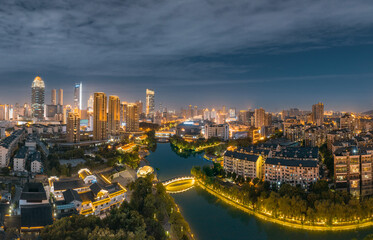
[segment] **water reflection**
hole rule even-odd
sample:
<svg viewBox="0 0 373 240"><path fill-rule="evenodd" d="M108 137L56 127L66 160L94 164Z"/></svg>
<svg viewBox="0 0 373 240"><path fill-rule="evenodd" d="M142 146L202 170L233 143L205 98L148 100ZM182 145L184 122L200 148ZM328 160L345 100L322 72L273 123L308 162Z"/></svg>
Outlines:
<svg viewBox="0 0 373 240"><path fill-rule="evenodd" d="M340 232L314 232L292 229L275 224L266 222L251 215L234 208L198 187L196 187L186 192L172 195L177 203L180 207L183 215L190 225L193 232L199 240L208 240L212 239L221 240L242 240L246 239L259 240L295 240L299 239L304 240L338 240L350 240L355 238L361 240L368 234L373 233L373 229L366 229L358 231ZM160 179L164 180L178 176L189 175L193 165L204 165L209 163L203 159L201 154L182 155L176 154L169 144L158 144L157 150L148 157L150 164L155 168L160 168Z"/></svg>

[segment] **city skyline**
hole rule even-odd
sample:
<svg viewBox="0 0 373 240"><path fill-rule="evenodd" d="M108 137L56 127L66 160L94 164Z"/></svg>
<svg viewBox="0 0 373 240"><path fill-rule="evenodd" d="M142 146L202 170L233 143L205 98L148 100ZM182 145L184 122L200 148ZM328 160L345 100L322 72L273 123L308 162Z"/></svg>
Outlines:
<svg viewBox="0 0 373 240"><path fill-rule="evenodd" d="M212 4L202 1L183 2L171 1L128 4L121 5L111 1L103 3L94 0L89 5L81 1L58 3L43 1L35 3L26 1L19 3L8 3L0 7L5 13L0 29L4 36L0 46L1 57L1 82L7 85L0 90L0 103L26 102L30 94L27 87L35 76L40 75L45 81L48 94L52 88L65 89L65 99L72 99L72 85L77 82L84 82L83 97L92 92L102 91L130 101L144 99L144 89L149 88L157 91L157 103L173 103L175 109L188 104L197 105L202 102L208 106L219 105L235 106L241 109L262 107L271 111L294 107L305 109L317 102L324 102L327 109L362 112L373 109L373 99L369 90L373 87L372 56L373 46L371 41L373 20L371 14L373 7L363 1L346 2L332 1L328 2L314 1L306 6L296 1L290 1L282 4L265 1L249 4L245 1L223 2Z"/></svg>

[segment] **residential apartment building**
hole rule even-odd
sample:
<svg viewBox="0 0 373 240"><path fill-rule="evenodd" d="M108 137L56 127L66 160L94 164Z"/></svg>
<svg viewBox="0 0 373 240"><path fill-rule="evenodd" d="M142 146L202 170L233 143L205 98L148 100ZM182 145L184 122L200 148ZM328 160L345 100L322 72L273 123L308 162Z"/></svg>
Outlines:
<svg viewBox="0 0 373 240"><path fill-rule="evenodd" d="M226 151L224 158L224 169L228 172L233 172L241 176L253 178L257 177L261 179L269 182L278 186L282 183L287 183L295 186L299 184L306 189L311 184L319 179L319 173L318 156L319 158L318 148L304 147L297 147L285 146L290 144L286 143L281 144L277 143L261 143L263 144L249 146L244 148L238 148L234 151Z"/></svg>
<svg viewBox="0 0 373 240"><path fill-rule="evenodd" d="M293 186L300 185L304 188L308 188L312 183L316 182L319 178L319 170L318 161L314 160L302 160L292 159L270 158L266 158L264 165L264 169L265 173L264 176L264 180L269 182L273 185L277 185L279 188L282 183L289 184Z"/></svg>
<svg viewBox="0 0 373 240"><path fill-rule="evenodd" d="M262 177L262 170L263 160L262 156L258 155L243 153L245 152L230 151L226 151L224 155L224 167L225 171L233 173L235 173L246 178L250 178L252 179L257 178L261 179Z"/></svg>
<svg viewBox="0 0 373 240"><path fill-rule="evenodd" d="M205 131L204 135L205 139L208 139L214 137L219 138L224 141L230 140L229 139L229 125L227 124L205 124Z"/></svg>
<svg viewBox="0 0 373 240"><path fill-rule="evenodd" d="M349 147L341 148L337 149L334 154L334 179L337 190L342 190L347 191L354 196L359 197L369 196L373 194L372 170L373 158L373 149L360 148L353 146Z"/></svg>
<svg viewBox="0 0 373 240"><path fill-rule="evenodd" d="M22 146L14 157L13 162L13 170L16 171L25 171L26 161L28 154L28 148L24 146L23 147Z"/></svg>
<svg viewBox="0 0 373 240"><path fill-rule="evenodd" d="M15 131L9 136L4 139L0 142L0 167L6 167L9 165L10 159L12 155L17 148L18 147L18 143L23 139L25 135L25 131L24 129L20 129Z"/></svg>

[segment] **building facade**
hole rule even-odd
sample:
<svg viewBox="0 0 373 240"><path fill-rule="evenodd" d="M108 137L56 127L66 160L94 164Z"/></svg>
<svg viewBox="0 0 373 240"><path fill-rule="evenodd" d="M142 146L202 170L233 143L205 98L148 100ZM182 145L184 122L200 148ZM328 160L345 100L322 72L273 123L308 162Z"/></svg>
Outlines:
<svg viewBox="0 0 373 240"><path fill-rule="evenodd" d="M108 119L108 132L109 134L114 136L119 134L120 126L120 100L118 96L109 96L109 100Z"/></svg>
<svg viewBox="0 0 373 240"><path fill-rule="evenodd" d="M103 140L107 139L107 98L106 94L101 92L96 92L98 93L94 93L94 97L93 128L93 136L95 140Z"/></svg>
<svg viewBox="0 0 373 240"><path fill-rule="evenodd" d="M147 117L154 115L155 107L155 94L154 90L148 89L146 89L146 113Z"/></svg>
<svg viewBox="0 0 373 240"><path fill-rule="evenodd" d="M75 111L68 114L67 125L66 124L67 138L67 142L73 143L77 143L80 142L80 115L77 108Z"/></svg>
<svg viewBox="0 0 373 240"><path fill-rule="evenodd" d="M139 120L138 105L135 103L129 103L127 104L126 117L126 132L138 132L139 130Z"/></svg>
<svg viewBox="0 0 373 240"><path fill-rule="evenodd" d="M34 80L32 84L32 85L31 105L33 117L38 118L36 119L40 120L44 119L44 114L45 94L45 86L44 81L40 78L42 77L37 76Z"/></svg>
<svg viewBox="0 0 373 240"><path fill-rule="evenodd" d="M224 141L230 140L229 139L229 125L227 124L205 124L205 131L204 135L205 139L208 139L214 137L222 139Z"/></svg>

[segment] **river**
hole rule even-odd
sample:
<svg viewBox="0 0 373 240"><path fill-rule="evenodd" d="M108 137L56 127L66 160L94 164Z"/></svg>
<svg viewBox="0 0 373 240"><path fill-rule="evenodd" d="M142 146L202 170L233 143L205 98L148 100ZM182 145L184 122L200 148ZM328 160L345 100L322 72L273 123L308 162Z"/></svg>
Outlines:
<svg viewBox="0 0 373 240"><path fill-rule="evenodd" d="M347 240L356 239L361 240L367 235L373 232L372 228L357 231L329 232L316 232L300 230L296 230L281 226L261 220L253 216L243 212L221 201L198 187L196 187L186 192L172 195L179 206L184 217L189 224L197 240L238 240L242 239L263 240L294 240L298 239L305 240L313 239L320 240ZM189 176L191 167L198 165L202 166L210 163L203 159L203 155L198 155L190 156L186 158L178 156L171 148L169 143L163 143L157 145L157 150L149 155L147 158L151 166L156 169L160 180L165 180L179 176Z"/></svg>

